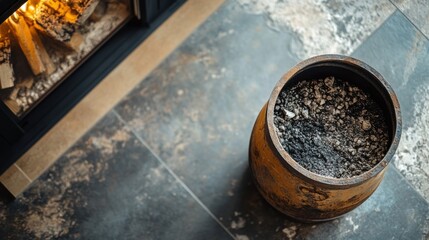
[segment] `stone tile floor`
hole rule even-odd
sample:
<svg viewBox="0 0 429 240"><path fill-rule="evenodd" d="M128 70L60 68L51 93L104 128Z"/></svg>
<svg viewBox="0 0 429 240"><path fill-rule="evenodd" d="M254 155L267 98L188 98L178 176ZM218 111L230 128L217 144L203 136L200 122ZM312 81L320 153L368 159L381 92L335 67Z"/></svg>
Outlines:
<svg viewBox="0 0 429 240"><path fill-rule="evenodd" d="M341 1L288 0L283 1L229 0L145 80L58 160L53 167L20 197L11 202L3 196L0 202L0 239L210 239L425 239L429 237L429 44L424 18L429 10L429 3L414 1L350 1L346 4ZM304 58L320 53L339 53L351 55L368 63L382 73L397 92L402 107L404 122L401 144L384 180L374 195L358 208L340 219L318 224L307 224L296 222L277 212L262 199L251 182L247 162L247 149L251 128L258 112L268 97L275 83L288 69Z"/></svg>

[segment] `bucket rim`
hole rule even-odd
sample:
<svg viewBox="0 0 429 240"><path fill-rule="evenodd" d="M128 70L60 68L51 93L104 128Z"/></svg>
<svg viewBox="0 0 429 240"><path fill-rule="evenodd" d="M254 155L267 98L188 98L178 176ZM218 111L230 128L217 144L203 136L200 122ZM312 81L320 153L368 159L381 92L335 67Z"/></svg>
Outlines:
<svg viewBox="0 0 429 240"><path fill-rule="evenodd" d="M337 54L326 54L324 55L314 56L299 63L282 76L275 86L271 94L267 105L266 114L267 130L272 144L276 152L280 157L282 164L290 170L296 173L296 175L307 180L328 186L334 187L336 186L340 188L360 184L376 176L381 172L386 169L389 163L393 157L399 144L402 128L402 121L399 102L393 89L380 73L362 61L351 57ZM383 103L389 105L393 110L393 114L390 114L394 121L391 142L388 150L382 159L374 167L360 175L349 178L336 178L322 175L309 171L303 167L290 156L281 144L275 130L274 121L274 109L278 96L285 85L297 74L312 66L314 66L325 63L327 64L332 63L345 66L352 67L362 73L371 76L371 79L377 81L388 94L388 99L391 101Z"/></svg>

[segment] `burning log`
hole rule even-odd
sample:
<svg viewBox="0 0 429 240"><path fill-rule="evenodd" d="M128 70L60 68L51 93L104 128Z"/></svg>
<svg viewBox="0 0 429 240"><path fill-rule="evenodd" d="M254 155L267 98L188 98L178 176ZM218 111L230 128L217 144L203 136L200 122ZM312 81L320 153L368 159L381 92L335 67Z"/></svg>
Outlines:
<svg viewBox="0 0 429 240"><path fill-rule="evenodd" d="M58 41L63 43L67 46L74 50L78 50L80 45L83 41L82 36L76 32L75 23L77 19L73 19L73 15L69 14L70 8L66 5L56 0L43 0L37 5L34 16L36 28L47 35Z"/></svg>
<svg viewBox="0 0 429 240"><path fill-rule="evenodd" d="M54 72L56 69L56 67L49 55L40 38L37 31L33 25L31 28L30 26L30 32L35 44L37 49L39 49L40 56L42 61L45 66L46 70L46 74L50 74Z"/></svg>
<svg viewBox="0 0 429 240"><path fill-rule="evenodd" d="M14 85L14 79L15 81L14 73L12 65L10 61L11 52L10 43L10 39L6 36L0 34L0 88L4 89L5 88L13 87Z"/></svg>
<svg viewBox="0 0 429 240"><path fill-rule="evenodd" d="M77 22L80 24L84 23L90 16L93 13L99 2L99 0L71 0L67 1L71 9L76 12L77 18Z"/></svg>
<svg viewBox="0 0 429 240"><path fill-rule="evenodd" d="M39 34L36 29L34 19L34 14L35 10L34 5L30 5L24 10L19 10L19 12L25 19L28 25L33 40L36 47L39 51L41 59L46 69L46 73L49 74L53 73L55 71L56 67L49 55L40 38Z"/></svg>
<svg viewBox="0 0 429 240"><path fill-rule="evenodd" d="M83 37L77 32L77 26L87 20L87 19L92 13L100 0L74 0L65 2L58 0L41 0L36 8L34 16L37 29L43 32L54 39L59 41L65 44L72 49L77 51L83 41Z"/></svg>
<svg viewBox="0 0 429 240"><path fill-rule="evenodd" d="M22 50L31 68L32 72L36 75L38 75L46 71L45 65L42 60L41 53L36 45L32 35L28 26L24 18L19 13L15 13L10 17L8 18L8 22L10 27Z"/></svg>

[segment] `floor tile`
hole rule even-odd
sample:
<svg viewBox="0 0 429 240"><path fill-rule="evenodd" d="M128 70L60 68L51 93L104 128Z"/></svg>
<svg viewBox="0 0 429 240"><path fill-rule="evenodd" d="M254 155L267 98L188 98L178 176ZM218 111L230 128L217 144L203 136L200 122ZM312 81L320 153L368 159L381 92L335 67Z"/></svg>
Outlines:
<svg viewBox="0 0 429 240"><path fill-rule="evenodd" d="M247 12L264 16L267 26L278 31L285 29L290 29L298 35L300 41L297 51L298 56L303 59L315 55L330 53L350 54L376 29L394 12L395 8L388 0L375 1L367 0L355 0L351 1L331 0L263 0L236 0Z"/></svg>
<svg viewBox="0 0 429 240"><path fill-rule="evenodd" d="M316 225L298 227L297 238L308 239L332 239L332 235L337 239L423 239L428 233L427 225L429 221L427 217L429 213L429 209L427 203L419 196L393 167L390 167L382 183L375 193L365 202L355 210L347 214L340 219L329 222Z"/></svg>
<svg viewBox="0 0 429 240"><path fill-rule="evenodd" d="M242 177L243 166L247 166L247 147L251 128L261 107L268 98L272 87L285 71L297 62L284 43L294 40L294 36L287 33L279 33L267 29L263 19L235 11L236 5L231 4L225 6L177 50L136 89L116 108L118 112L132 128L136 130L173 170L181 170L195 186L194 191L202 194L206 191L212 192L217 187L231 186ZM229 193L218 190L217 195L222 198ZM211 201L217 201L210 196Z"/></svg>
<svg viewBox="0 0 429 240"><path fill-rule="evenodd" d="M55 239L59 238L72 239L232 239L215 221L191 196L159 162L153 154L126 128L119 121L114 114L110 113L93 129L74 146L22 196L10 203L0 200L0 235L2 239Z"/></svg>
<svg viewBox="0 0 429 240"><path fill-rule="evenodd" d="M291 31L274 31L267 26L263 16L257 16L240 11L241 7L232 2L227 3L200 28L138 87L115 108L124 121L144 139L147 143L190 188L233 234L242 239L284 239L290 236L301 238L319 239L340 238L344 239L368 237L367 232L372 232L370 239L379 239L384 236L399 238L423 237L425 230L428 206L424 199L408 185L393 167L388 172L385 180L378 191L371 198L355 211L336 221L314 225L294 222L277 212L264 201L256 190L250 178L248 164L248 144L252 126L260 109L269 96L270 92L280 76L298 61L296 53L299 49L288 44L299 41L299 36Z"/></svg>
<svg viewBox="0 0 429 240"><path fill-rule="evenodd" d="M365 42L359 47L353 55L365 61L379 71L391 84L398 96L401 106L403 121L403 129L401 141L394 162L395 165L401 172L415 187L425 198L429 202L429 89L429 41L399 12L397 12Z"/></svg>
<svg viewBox="0 0 429 240"><path fill-rule="evenodd" d="M422 31L422 33L426 35L426 37L429 37L429 2L425 0L390 0L415 24L415 26L418 28Z"/></svg>

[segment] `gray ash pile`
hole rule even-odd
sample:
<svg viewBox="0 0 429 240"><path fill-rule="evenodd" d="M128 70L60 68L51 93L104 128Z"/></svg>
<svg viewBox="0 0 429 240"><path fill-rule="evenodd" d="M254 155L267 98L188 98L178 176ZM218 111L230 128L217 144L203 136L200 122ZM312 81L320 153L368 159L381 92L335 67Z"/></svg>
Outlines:
<svg viewBox="0 0 429 240"><path fill-rule="evenodd" d="M358 87L348 82L332 77L328 77L324 79L298 81L295 85L283 89L276 102L274 114L274 124L281 144L294 160L309 171L322 175L337 178L347 178L359 175L371 169L383 158L388 149L389 143L388 127L382 110L371 96Z"/></svg>

